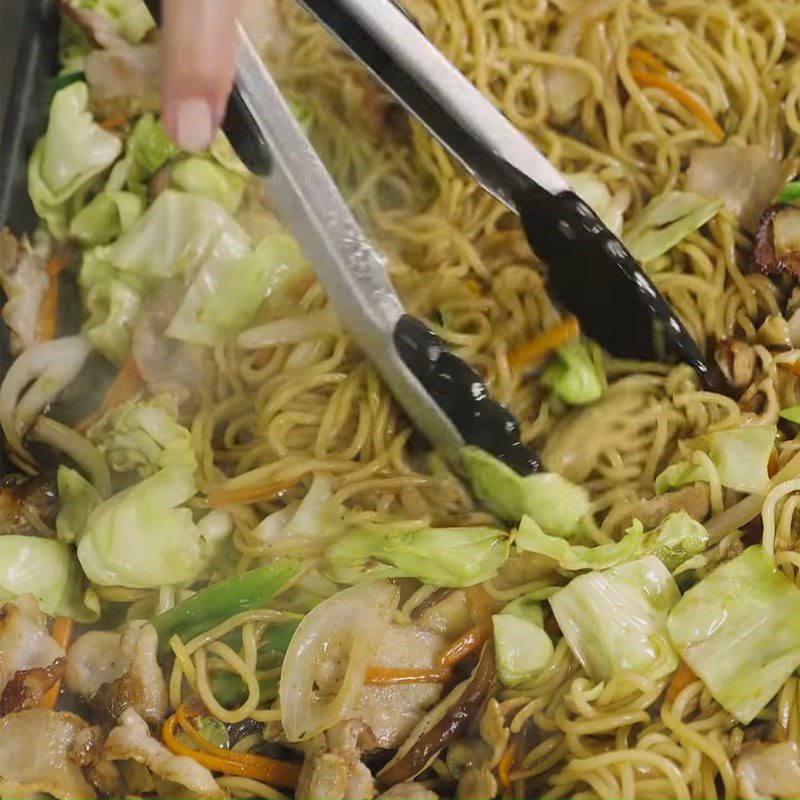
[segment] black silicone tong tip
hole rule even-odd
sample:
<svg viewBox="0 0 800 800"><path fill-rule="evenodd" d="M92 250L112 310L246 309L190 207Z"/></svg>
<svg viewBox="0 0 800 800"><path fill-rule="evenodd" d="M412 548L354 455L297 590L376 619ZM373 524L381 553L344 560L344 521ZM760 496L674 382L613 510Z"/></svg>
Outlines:
<svg viewBox="0 0 800 800"><path fill-rule="evenodd" d="M671 363L683 362L693 367L707 389L724 393L730 389L715 363L708 365L702 352L677 315L626 247L605 226L590 207L573 192L552 195L523 175L516 173L511 179L513 196L526 236L533 251L545 265L558 265L547 269L547 282L555 298L579 320L583 333L620 358Z"/></svg>
<svg viewBox="0 0 800 800"><path fill-rule="evenodd" d="M394 335L395 345L400 356L428 393L451 420L467 444L482 448L523 476L541 469L538 457L521 442L518 421L504 406L492 399L485 384L471 367L449 350L446 344L421 321L410 315L404 315L397 323Z"/></svg>

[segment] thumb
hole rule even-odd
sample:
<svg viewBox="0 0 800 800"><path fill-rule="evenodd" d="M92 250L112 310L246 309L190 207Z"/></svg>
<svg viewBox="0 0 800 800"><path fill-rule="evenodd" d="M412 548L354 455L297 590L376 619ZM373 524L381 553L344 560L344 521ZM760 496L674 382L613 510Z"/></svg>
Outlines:
<svg viewBox="0 0 800 800"><path fill-rule="evenodd" d="M162 76L163 122L167 133L183 148L194 151L205 149L211 142L222 120L233 81L235 66L235 23L239 0L165 0L163 4L163 67Z"/></svg>

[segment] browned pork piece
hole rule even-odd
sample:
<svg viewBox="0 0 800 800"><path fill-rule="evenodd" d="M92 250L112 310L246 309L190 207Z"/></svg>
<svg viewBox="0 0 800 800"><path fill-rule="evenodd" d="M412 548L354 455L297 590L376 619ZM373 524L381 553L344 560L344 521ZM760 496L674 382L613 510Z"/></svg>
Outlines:
<svg viewBox="0 0 800 800"><path fill-rule="evenodd" d="M0 716L36 706L44 694L62 676L64 651L49 634L35 599L31 596L24 596L0 604Z"/></svg>
<svg viewBox="0 0 800 800"><path fill-rule="evenodd" d="M743 800L763 800L763 798L778 798L782 800L796 800L800 795L800 748L796 742L788 741L774 744L755 743L746 745L735 762L735 770Z"/></svg>
<svg viewBox="0 0 800 800"><path fill-rule="evenodd" d="M6 800L26 798L44 793L60 800L86 800L96 797L96 793L85 779L80 767L70 756L76 738L88 725L75 714L38 708L8 714L0 719L0 796Z"/></svg>
<svg viewBox="0 0 800 800"><path fill-rule="evenodd" d="M753 255L758 269L765 274L770 274L784 272L792 275L796 279L800 280L800 208L787 205L777 205L767 209L761 217L755 237Z"/></svg>
<svg viewBox="0 0 800 800"><path fill-rule="evenodd" d="M7 477L0 482L0 535L25 535L52 536L58 509L57 487L54 475L43 475L29 478L13 475Z"/></svg>
<svg viewBox="0 0 800 800"><path fill-rule="evenodd" d="M152 625L147 624L139 628L130 629L123 634L101 631L91 631L78 638L67 653L65 679L68 688L85 699L95 712L96 720L104 724L114 724L126 709L132 708L150 724L157 725L164 720L168 708L166 683L157 659L158 636Z"/></svg>

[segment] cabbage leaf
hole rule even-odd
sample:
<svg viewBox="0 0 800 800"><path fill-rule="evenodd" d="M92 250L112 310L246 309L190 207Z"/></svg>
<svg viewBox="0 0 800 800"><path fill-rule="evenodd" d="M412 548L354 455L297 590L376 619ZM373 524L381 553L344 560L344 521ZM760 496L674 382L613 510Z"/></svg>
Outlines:
<svg viewBox="0 0 800 800"><path fill-rule="evenodd" d="M777 436L776 425L762 425L716 431L693 440L691 444L708 453L717 470L722 486L738 491L759 494L765 493L769 483L768 464ZM686 484L708 479L702 466L683 461L672 465L657 476L655 484L656 492L660 494Z"/></svg>
<svg viewBox="0 0 800 800"><path fill-rule="evenodd" d="M672 572L690 559L703 553L708 543L709 534L703 525L683 511L678 511L667 516L656 529L648 533L645 539L644 546L646 551L660 559Z"/></svg>
<svg viewBox="0 0 800 800"><path fill-rule="evenodd" d="M535 618L527 618L518 614L509 612L506 608L502 613L493 616L493 635L496 661L500 680L506 687L516 687L527 683L551 662L554 654L554 647L550 638Z"/></svg>
<svg viewBox="0 0 800 800"><path fill-rule="evenodd" d="M655 198L641 213L624 237L624 242L632 254L643 263L654 260L667 252L714 217L724 205L722 200L708 198L688 192L671 191Z"/></svg>
<svg viewBox="0 0 800 800"><path fill-rule="evenodd" d="M642 549L644 537L641 525L631 527L620 541L590 547L571 544L563 538L546 534L534 520L526 515L521 522L515 538L515 543L518 550L531 552L546 556L557 561L561 568L572 571L605 569L635 558Z"/></svg>
<svg viewBox="0 0 800 800"><path fill-rule="evenodd" d="M580 539L585 537L587 526L591 524L589 496L586 490L555 473L536 473L523 477L494 457L477 447L467 446L460 451L462 467L478 499L500 519L516 523L525 515L529 516L547 533L569 539Z"/></svg>
<svg viewBox="0 0 800 800"><path fill-rule="evenodd" d="M623 225L623 214L630 201L630 194L626 192L620 192L612 196L605 182L592 172L578 172L566 176L575 193L591 207L606 226L617 236L621 236Z"/></svg>
<svg viewBox="0 0 800 800"><path fill-rule="evenodd" d="M328 548L320 566L322 573L338 583L351 584L380 579L410 577L436 586L458 588L470 586L487 580L496 574L508 556L509 541L505 533L496 529L479 527L447 528L424 527L415 530L398 532L392 523L367 527L354 527L344 530Z"/></svg>
<svg viewBox="0 0 800 800"><path fill-rule="evenodd" d="M677 668L678 658L667 636L667 615L680 598L678 587L664 564L652 555L621 564L606 570L586 573L575 578L565 587L550 598L550 605L569 646L590 677L595 681L607 680L620 672L630 670L647 673L653 679L665 676Z"/></svg>
<svg viewBox="0 0 800 800"><path fill-rule="evenodd" d="M82 575L72 547L61 541L32 536L4 535L0 538L0 601L31 593L36 599L42 611L51 616L63 616L87 623L96 621L99 617L99 603L95 594L84 588Z"/></svg>
<svg viewBox="0 0 800 800"><path fill-rule="evenodd" d="M198 156L190 156L174 164L171 171L171 183L175 188L191 194L201 195L212 199L232 214L236 212L241 203L245 187L245 179L239 175L228 170L211 160Z"/></svg>
<svg viewBox="0 0 800 800"><path fill-rule="evenodd" d="M583 343L575 341L567 344L560 348L543 372L540 379L542 384L548 387L568 405L584 405L597 401L603 395L603 384L591 356Z"/></svg>
<svg viewBox="0 0 800 800"><path fill-rule="evenodd" d="M688 591L670 613L668 624L669 632L683 659L708 687L714 698L743 724L749 724L780 689L800 663L800 590L785 576L773 567L771 559L761 546L750 546L738 557L722 565Z"/></svg>
<svg viewBox="0 0 800 800"><path fill-rule="evenodd" d="M144 0L68 0L69 4L76 8L89 10L101 14L113 22L120 36L133 44L141 42L148 33L155 28L155 23L147 8Z"/></svg>
<svg viewBox="0 0 800 800"><path fill-rule="evenodd" d="M104 191L97 195L72 218L69 228L70 236L85 246L93 246L107 244L117 238L124 232L141 216L144 205L140 197L130 192L120 191Z"/></svg>
<svg viewBox="0 0 800 800"><path fill-rule="evenodd" d="M75 470L62 465L58 469L57 482L59 501L59 510L56 521L56 530L59 540L70 543L75 542L82 534L92 511L102 503L102 498L93 485Z"/></svg>
<svg viewBox="0 0 800 800"><path fill-rule="evenodd" d="M47 131L35 146L28 165L28 189L33 204L39 216L47 222L49 230L54 237L61 239L67 235L69 219L83 202L83 192L94 179L112 165L122 151L122 144L119 138L96 123L88 109L89 97L87 83L77 80L58 91L53 98L49 112Z"/></svg>

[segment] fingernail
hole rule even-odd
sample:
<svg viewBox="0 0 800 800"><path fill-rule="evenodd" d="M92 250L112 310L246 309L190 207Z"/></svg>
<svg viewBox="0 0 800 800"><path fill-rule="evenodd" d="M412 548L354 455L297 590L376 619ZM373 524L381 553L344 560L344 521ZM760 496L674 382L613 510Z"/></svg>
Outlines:
<svg viewBox="0 0 800 800"><path fill-rule="evenodd" d="M209 146L214 134L214 125L212 109L208 101L202 98L195 97L179 100L175 113L175 133L178 144L187 150L194 151L204 150Z"/></svg>

